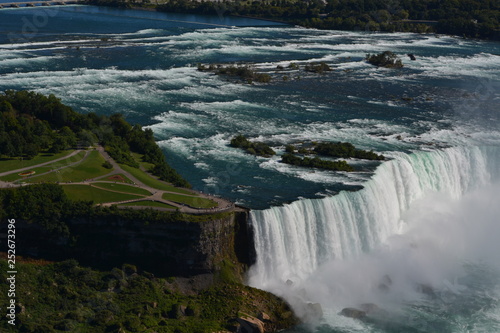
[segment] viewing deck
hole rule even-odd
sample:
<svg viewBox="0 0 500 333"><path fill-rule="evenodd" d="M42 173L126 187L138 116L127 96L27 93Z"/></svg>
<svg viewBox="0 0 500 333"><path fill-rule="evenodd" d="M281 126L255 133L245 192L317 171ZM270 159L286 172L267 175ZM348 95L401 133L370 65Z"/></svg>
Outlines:
<svg viewBox="0 0 500 333"><path fill-rule="evenodd" d="M26 7L47 6L62 5L73 4L82 3L85 1L83 0L61 0L59 1L38 1L18 2L4 3L0 3L0 9L5 8L17 8Z"/></svg>

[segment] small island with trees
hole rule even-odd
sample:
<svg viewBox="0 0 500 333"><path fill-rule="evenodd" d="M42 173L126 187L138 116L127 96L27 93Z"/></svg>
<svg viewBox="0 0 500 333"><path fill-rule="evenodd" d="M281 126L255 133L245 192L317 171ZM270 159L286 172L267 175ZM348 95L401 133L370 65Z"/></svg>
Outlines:
<svg viewBox="0 0 500 333"><path fill-rule="evenodd" d="M230 142L230 146L243 149L248 153L254 155L266 157L271 157L277 153L267 144L262 142L253 142L249 140L243 135L238 135L232 138Z"/></svg>
<svg viewBox="0 0 500 333"><path fill-rule="evenodd" d="M290 153L287 153L282 156L282 162L288 164L298 166L315 168L327 170L340 171L345 171L349 172L354 171L354 168L345 161L329 161L321 159L318 157L311 158L307 157L302 158Z"/></svg>
<svg viewBox="0 0 500 333"><path fill-rule="evenodd" d="M366 60L371 64L379 67L392 68L402 68L403 66L402 60L395 54L393 52L389 51L385 51L379 54L367 54L366 56Z"/></svg>
<svg viewBox="0 0 500 333"><path fill-rule="evenodd" d="M368 151L356 148L353 144L346 142L321 142L314 145L313 152L320 155L333 157L338 158L353 158L371 160L385 160L385 156L376 154L372 151Z"/></svg>
<svg viewBox="0 0 500 333"><path fill-rule="evenodd" d="M234 65L230 65L216 64L218 65L210 64L211 65L198 64L197 70L204 72L211 72L215 74L229 77L238 78L240 81L245 82L250 84L254 82L265 83L269 83L271 80L271 75L264 73L260 73L256 71L247 64Z"/></svg>
<svg viewBox="0 0 500 333"><path fill-rule="evenodd" d="M303 147L297 149L294 145L288 144L285 147L285 153L281 157L281 162L292 165L297 166L336 171L341 171L352 172L356 169L344 160L338 161L333 161L321 159L317 156L313 157L303 156L305 157L296 156L296 153L303 155L318 155L335 158L353 158L358 159L380 161L385 160L385 156L377 154L372 151L358 149L350 143L346 142L312 142L309 148ZM253 142L249 140L244 136L240 134L232 138L229 146L243 149L250 154L269 158L277 153L267 144L263 142Z"/></svg>

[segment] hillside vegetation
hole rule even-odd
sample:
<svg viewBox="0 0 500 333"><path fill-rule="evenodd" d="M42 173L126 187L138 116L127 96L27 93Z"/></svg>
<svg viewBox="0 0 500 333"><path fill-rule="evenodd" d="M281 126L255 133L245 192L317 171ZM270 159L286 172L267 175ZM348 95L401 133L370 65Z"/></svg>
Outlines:
<svg viewBox="0 0 500 333"><path fill-rule="evenodd" d="M153 165L150 171L161 179L181 187L190 187L189 183L167 164L163 153L156 143L151 129L144 129L139 125L131 125L119 114L114 114L110 117L99 115L94 113L80 114L65 105L53 95L46 96L34 92L24 91L6 91L0 98L0 155L4 161L24 159L30 160L42 153L47 154L57 154L69 148L79 147L87 147L97 143L101 144L116 162L138 168L139 164L130 153L132 151L143 155L142 160Z"/></svg>

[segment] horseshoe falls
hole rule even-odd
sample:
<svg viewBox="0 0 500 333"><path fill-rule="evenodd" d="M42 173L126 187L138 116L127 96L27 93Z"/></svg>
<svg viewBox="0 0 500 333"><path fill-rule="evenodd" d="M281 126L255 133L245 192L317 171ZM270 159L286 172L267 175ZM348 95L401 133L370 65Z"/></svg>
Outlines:
<svg viewBox="0 0 500 333"><path fill-rule="evenodd" d="M395 159L380 166L373 177L364 185L364 189L354 192L343 191L338 195L322 199L309 199L297 201L288 205L252 212L252 220L256 235L257 263L253 269L252 283L262 286L276 277L287 280L304 279L329 260L351 258L370 251L385 241L392 235L402 232L406 225L403 217L414 202L430 194L439 193L454 199L460 199L464 193L480 188L497 179L500 172L500 150L495 148L463 147L446 149L439 151L397 155Z"/></svg>
<svg viewBox="0 0 500 333"><path fill-rule="evenodd" d="M442 316L442 307L469 307L472 296L454 303L445 299L453 291L456 299L486 283L491 283L491 275L497 276L500 265L498 238L500 227L498 197L500 193L500 148L491 146L463 146L434 151L395 155L394 159L379 166L371 179L365 183L363 190L352 192L344 191L334 196L322 199L305 199L282 206L252 212L251 219L255 234L257 261L249 273L249 283L283 296L306 321L311 314L304 305L311 302L322 304L324 313L323 326L315 327L320 332L370 331L379 332L460 332L449 319L433 318L436 310ZM338 315L344 307L372 304L389 311L391 319L375 317L371 327L363 327ZM496 331L500 329L498 303L494 303L495 324L483 331ZM421 292L423 285L432 289L432 298ZM499 293L497 287L488 301L497 302ZM478 270L485 270L489 275L470 278ZM461 324L468 318L457 316L454 320Z"/></svg>
<svg viewBox="0 0 500 333"><path fill-rule="evenodd" d="M500 43L429 34L326 31L287 26L245 18L172 14L80 5L4 9L0 10L0 90L23 89L55 95L79 112L122 113L128 121L152 129L167 159L197 190L227 198L252 210L250 222L255 234L256 262L248 272L248 284L284 297L305 323L286 333L423 333L500 332L500 79ZM280 162L288 144L299 145L342 141L386 156L388 161L378 162L348 159L357 171L348 173L291 166ZM245 63L271 77L271 82L249 84L196 69L198 63ZM269 144L277 153L272 158L256 157L228 145L236 133ZM367 53L375 54L388 50L398 54L405 66L400 69L377 68L364 61ZM307 64L325 62L333 70L320 74L303 70ZM351 309L350 316L342 315L344 309Z"/></svg>

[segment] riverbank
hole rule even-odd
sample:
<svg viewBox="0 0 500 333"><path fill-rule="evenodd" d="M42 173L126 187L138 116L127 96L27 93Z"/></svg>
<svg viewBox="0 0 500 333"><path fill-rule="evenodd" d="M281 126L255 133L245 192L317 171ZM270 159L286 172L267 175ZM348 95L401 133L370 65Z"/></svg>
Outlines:
<svg viewBox="0 0 500 333"><path fill-rule="evenodd" d="M479 4L480 7L473 11L460 4L456 6L448 3L442 3L438 9L428 9L425 5L421 7L420 1L408 4L401 4L396 8L387 9L386 3L379 1L374 2L366 11L363 3L354 2L353 6L343 3L331 4L319 2L299 2L287 1L281 2L279 7L265 2L251 3L241 1L237 2L209 2L185 1L181 3L170 1L160 4L146 4L139 6L132 4L127 0L88 0L89 4L133 8L146 8L150 10L154 9L164 12L222 16L229 15L237 17L250 18L306 27L328 30L403 32L450 34L463 37L496 40L500 40L500 25L497 13L500 9L498 5L491 8L488 4Z"/></svg>

